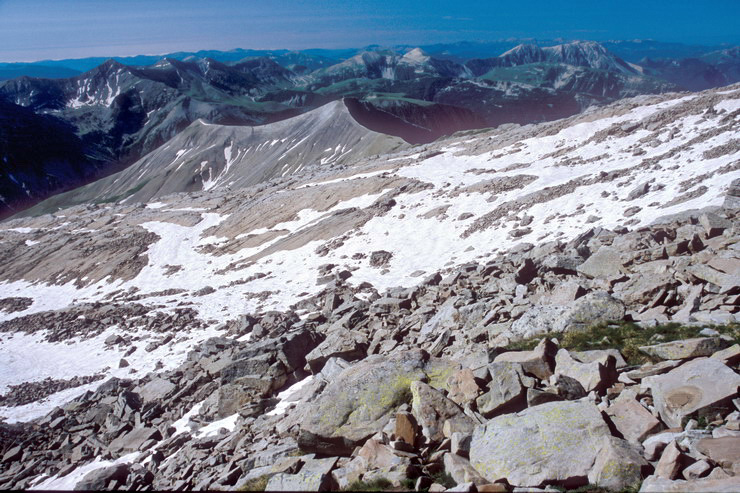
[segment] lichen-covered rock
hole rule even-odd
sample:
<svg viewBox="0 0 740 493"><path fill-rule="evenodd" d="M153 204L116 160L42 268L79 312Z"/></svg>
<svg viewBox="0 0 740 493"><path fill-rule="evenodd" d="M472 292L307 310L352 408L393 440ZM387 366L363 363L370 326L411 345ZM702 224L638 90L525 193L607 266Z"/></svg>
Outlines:
<svg viewBox="0 0 740 493"><path fill-rule="evenodd" d="M638 447L630 444L624 440L611 436L605 436L603 440L603 446L597 457L592 469L588 475L589 483L611 490L620 491L636 488L640 483L644 471L649 467L649 463L643 458Z"/></svg>
<svg viewBox="0 0 740 493"><path fill-rule="evenodd" d="M492 419L487 423L476 427L471 444L470 461L479 473L491 482L505 479L512 485L535 487L548 483L555 483L570 487L587 483L586 478L603 446L603 438L610 435L609 429L595 405L585 401L545 403L516 414L503 415Z"/></svg>
<svg viewBox="0 0 740 493"><path fill-rule="evenodd" d="M651 388L655 406L664 422L670 427L681 427L683 417L696 413L713 413L732 406L730 400L737 396L737 390L740 385L740 376L720 361L712 358L701 358L689 362L676 368L665 374L642 379L642 385Z"/></svg>
<svg viewBox="0 0 740 493"><path fill-rule="evenodd" d="M390 357L374 355L342 371L323 391L310 407L303 422L298 442L303 450L335 455L348 455L358 445L384 427L399 405L411 401L410 383L428 378L426 371L435 368L427 354L420 349L396 354Z"/></svg>
<svg viewBox="0 0 740 493"><path fill-rule="evenodd" d="M421 427L423 435L433 442L441 442L445 437L443 430L445 422L449 420L460 424L464 428L473 428L473 422L456 403L447 398L439 391L421 381L414 381L410 387L413 396L412 405L412 412Z"/></svg>

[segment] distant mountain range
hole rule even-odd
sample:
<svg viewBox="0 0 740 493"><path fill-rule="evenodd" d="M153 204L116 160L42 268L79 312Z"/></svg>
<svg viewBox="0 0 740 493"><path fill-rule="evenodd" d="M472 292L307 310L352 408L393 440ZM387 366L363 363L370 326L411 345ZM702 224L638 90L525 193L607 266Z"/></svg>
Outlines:
<svg viewBox="0 0 740 493"><path fill-rule="evenodd" d="M575 42L555 44L502 42L498 43L464 43L426 47L371 48L364 50L309 50L297 53L285 50L178 53L167 57L141 56L115 60L87 59L0 67L0 70L33 71L45 78L26 75L0 83L0 219L53 195L127 168L174 137L197 121L221 125L264 125L295 117L342 98L352 118L372 131L393 135L412 143L424 143L457 131L496 126L506 123L526 124L567 117L592 106L635 95L723 86L740 80L740 57L737 47L719 51L651 42ZM664 53L689 54L698 58L666 59ZM498 56L469 57L497 49ZM90 67L86 72L69 77L69 72ZM65 78L51 78L55 70ZM615 53L629 53L625 59Z"/></svg>

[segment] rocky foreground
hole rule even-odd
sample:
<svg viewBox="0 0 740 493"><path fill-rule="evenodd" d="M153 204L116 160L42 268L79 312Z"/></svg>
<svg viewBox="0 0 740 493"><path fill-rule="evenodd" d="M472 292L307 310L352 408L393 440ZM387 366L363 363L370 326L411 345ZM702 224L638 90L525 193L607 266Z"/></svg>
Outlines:
<svg viewBox="0 0 740 493"><path fill-rule="evenodd" d="M552 491L554 487L575 488L586 485L614 491L737 491L740 484L740 429L738 309L740 262L737 207L740 191L736 180L720 208L681 215L637 230L592 228L568 242L524 243L486 262L460 265L444 276L434 272L415 287L378 292L368 285L347 285L345 272L326 266L325 289L288 310L245 315L230 323L224 336L209 339L194 349L180 367L134 379L113 378L33 422L0 426L0 489L86 489L337 490L377 488L438 491ZM389 252L375 251L370 259L379 269L390 259ZM5 299L3 310L24 310L23 299ZM16 330L29 315L1 323L0 330ZM20 402L30 399L20 387L2 397ZM38 397L58 390L61 383L38 384ZM138 314L133 304L128 312L106 315L135 321ZM116 336L105 343L125 347L132 342ZM169 323L190 323L185 310Z"/></svg>

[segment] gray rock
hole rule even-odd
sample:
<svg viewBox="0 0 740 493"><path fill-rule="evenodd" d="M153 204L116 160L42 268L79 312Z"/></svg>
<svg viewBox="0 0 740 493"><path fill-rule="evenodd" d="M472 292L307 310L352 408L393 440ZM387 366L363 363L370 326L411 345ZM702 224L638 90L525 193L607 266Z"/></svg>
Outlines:
<svg viewBox="0 0 740 493"><path fill-rule="evenodd" d="M586 479L603 446L603 438L611 435L597 407L587 401L546 403L515 414L499 416L476 428L472 440L470 453L471 463L479 473L491 482L504 479L510 484L521 486L537 487L546 483L559 483L571 488L587 483Z"/></svg>
<svg viewBox="0 0 740 493"><path fill-rule="evenodd" d="M564 375L575 379L582 385L587 393L593 390L600 391L605 389L617 380L616 365L614 357L608 354L605 364L595 361L591 363L581 363L572 358L566 349L560 349L556 355L556 359L555 376Z"/></svg>
<svg viewBox="0 0 740 493"><path fill-rule="evenodd" d="M581 330L599 323L624 319L625 309L623 303L604 292L594 292L582 297L567 305L542 304L534 305L529 309L516 321L512 325L508 335L515 340L527 338L545 334L549 332L564 333L573 330Z"/></svg>
<svg viewBox="0 0 740 493"><path fill-rule="evenodd" d="M639 492L642 493L681 493L685 492L704 493L736 493L738 489L738 480L735 476L723 479L715 479L705 478L688 481L682 480L671 480L657 477L653 475L646 478L643 482Z"/></svg>
<svg viewBox="0 0 740 493"><path fill-rule="evenodd" d="M655 406L664 422L671 427L680 427L684 417L697 413L710 410L714 413L724 408L730 409L732 405L730 400L737 395L737 390L740 385L740 376L720 361L712 358L703 358L690 361L678 367L665 374L642 379L642 385L651 389Z"/></svg>
<svg viewBox="0 0 740 493"><path fill-rule="evenodd" d="M642 346L638 349L651 356L665 360L674 360L694 358L704 356L710 356L714 353L727 347L728 345L727 341L719 337L705 337L674 341L648 346Z"/></svg>
<svg viewBox="0 0 740 493"><path fill-rule="evenodd" d="M139 427L141 428L136 428L130 432L118 437L110 443L109 450L115 453L127 453L139 450L146 441L151 440L159 440L163 438L159 430L155 428Z"/></svg>
<svg viewBox="0 0 740 493"><path fill-rule="evenodd" d="M590 363L597 362L606 365L609 357L610 356L614 357L615 361L615 365L617 369L622 368L627 366L627 364L620 352L616 349L607 349L603 350L575 351L570 352L571 356L575 359L583 363Z"/></svg>
<svg viewBox="0 0 740 493"><path fill-rule="evenodd" d="M324 459L314 459L310 458L305 460L304 464L296 474L278 473L271 477L264 491L326 491L331 489L332 483L331 471L336 465L337 457Z"/></svg>
<svg viewBox="0 0 740 493"><path fill-rule="evenodd" d="M606 413L610 418L614 425L624 438L630 442L638 444L642 442L645 438L656 431L660 426L660 422L644 407L635 400L625 399L614 404L607 409Z"/></svg>
<svg viewBox="0 0 740 493"><path fill-rule="evenodd" d="M553 373L554 363L554 359L557 349L554 343L548 339L544 339L531 351L511 351L500 354L494 359L494 363L507 362L512 362L520 364L524 372L533 375L542 380L547 380Z"/></svg>
<svg viewBox="0 0 740 493"><path fill-rule="evenodd" d="M154 378L154 379L139 389L138 393L144 402L151 402L160 401L175 390L176 386L172 383L162 378Z"/></svg>
<svg viewBox="0 0 740 493"><path fill-rule="evenodd" d="M477 470L473 467L467 459L452 453L445 453L443 459L445 472L451 476L458 485L465 483L473 483L479 485L489 483L486 479L479 474Z"/></svg>
<svg viewBox="0 0 740 493"><path fill-rule="evenodd" d="M488 419L498 414L520 411L526 407L526 388L522 383L522 367L517 363L503 361L492 363L489 368L492 378L487 391L476 400L479 412Z"/></svg>
<svg viewBox="0 0 740 493"><path fill-rule="evenodd" d="M95 469L84 476L74 487L74 491L97 491L106 490L111 482L116 481L121 485L125 485L129 472L129 464L118 464L112 466Z"/></svg>
<svg viewBox="0 0 740 493"><path fill-rule="evenodd" d="M655 475L667 479L673 479L677 477L683 465L685 458L675 441L671 441L666 447L661 455L660 459L655 467Z"/></svg>
<svg viewBox="0 0 740 493"><path fill-rule="evenodd" d="M363 358L367 354L368 343L367 336L359 331L343 329L345 330L335 330L321 343L309 353L305 357L307 362L314 373L321 371L324 365L330 358L335 357L340 358L347 361L351 361Z"/></svg>
<svg viewBox="0 0 740 493"><path fill-rule="evenodd" d="M597 278L610 279L619 277L625 273L622 260L619 251L609 247L601 247L583 263L577 267L578 272L590 278Z"/></svg>
<svg viewBox="0 0 740 493"><path fill-rule="evenodd" d="M722 234L724 230L732 228L732 222L713 213L706 212L699 217L699 222L704 228L708 238L711 238Z"/></svg>
<svg viewBox="0 0 740 493"><path fill-rule="evenodd" d="M299 444L303 450L342 456L351 453L354 448L375 433L383 429L399 405L411 400L410 382L426 378L425 370L430 363L428 355L419 349L395 354L390 357L373 355L341 372L323 391L309 408L301 425Z"/></svg>
<svg viewBox="0 0 740 493"><path fill-rule="evenodd" d="M603 439L603 446L597 456L594 464L588 475L589 483L615 491L623 491L636 488L640 483L643 476L643 472L649 468L649 463L642 457L639 447L618 438L606 435Z"/></svg>
<svg viewBox="0 0 740 493"><path fill-rule="evenodd" d="M410 387L412 395L412 412L421 428L423 435L433 442L441 442L445 437L443 429L447 421L457 422L461 424L462 428L472 430L474 423L457 404L447 398L440 392L427 384L420 381L413 381Z"/></svg>

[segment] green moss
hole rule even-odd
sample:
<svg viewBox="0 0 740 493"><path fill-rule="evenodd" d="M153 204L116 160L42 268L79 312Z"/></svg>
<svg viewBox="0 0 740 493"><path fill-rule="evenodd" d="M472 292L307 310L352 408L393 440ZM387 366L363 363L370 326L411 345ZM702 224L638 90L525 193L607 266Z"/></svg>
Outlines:
<svg viewBox="0 0 740 493"><path fill-rule="evenodd" d="M264 491L268 483L270 475L263 475L248 481L240 489L240 491Z"/></svg>
<svg viewBox="0 0 740 493"><path fill-rule="evenodd" d="M564 335L552 333L527 339L510 344L505 349L510 351L531 350L544 338L558 337L561 347L569 350L580 351L618 348L629 365L641 364L651 361L650 357L639 350L640 346L651 345L678 340L702 337L699 333L703 328L709 327L733 338L735 343L740 343L740 324L687 326L676 323L663 324L653 327L641 327L631 322L597 324L583 331L572 331Z"/></svg>
<svg viewBox="0 0 740 493"><path fill-rule="evenodd" d="M457 485L457 484L450 474L443 471L440 471L432 476L432 480L436 483L440 484L446 488L451 488Z"/></svg>
<svg viewBox="0 0 740 493"><path fill-rule="evenodd" d="M352 483L346 488L342 491L387 491L392 488L393 488L393 484L388 479L384 478L380 478L367 482L359 480Z"/></svg>
<svg viewBox="0 0 740 493"><path fill-rule="evenodd" d="M426 371L426 374L428 378L428 384L433 387L439 390L443 390L447 389L447 380L459 370L459 366L446 363L447 362L439 362L441 363L431 365Z"/></svg>

